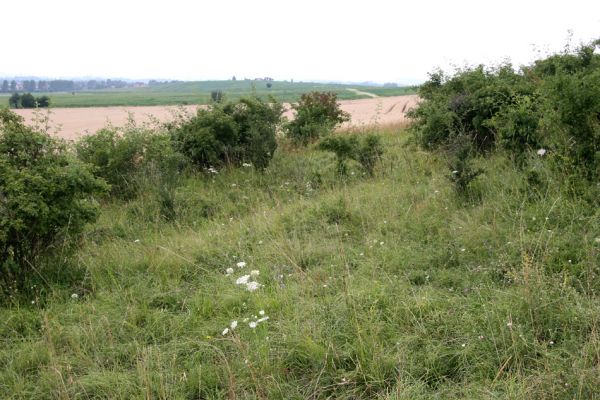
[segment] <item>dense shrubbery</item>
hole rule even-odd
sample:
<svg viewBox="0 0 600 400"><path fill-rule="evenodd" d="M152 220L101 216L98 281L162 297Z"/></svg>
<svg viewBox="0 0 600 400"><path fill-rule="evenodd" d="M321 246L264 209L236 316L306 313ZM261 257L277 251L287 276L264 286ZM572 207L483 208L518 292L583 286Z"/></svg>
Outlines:
<svg viewBox="0 0 600 400"><path fill-rule="evenodd" d="M420 88L420 95L424 101L409 114L414 119L413 132L422 146L431 149L456 147L455 142L467 139L471 142L473 154L483 154L496 149L506 151L521 167L532 152L542 149L560 171L570 175L594 179L600 176L600 55L593 52L600 42L596 41L572 51L566 51L538 61L517 71L509 64L487 69L481 66L460 71L450 78L439 72L431 74L429 81Z"/></svg>
<svg viewBox="0 0 600 400"><path fill-rule="evenodd" d="M295 119L286 125L287 134L296 145L305 145L329 133L337 126L342 123L350 120L350 115L340 109L337 100L337 95L332 92L311 92L302 95L298 104L291 105L296 114Z"/></svg>
<svg viewBox="0 0 600 400"><path fill-rule="evenodd" d="M244 163L252 163L257 169L263 169L267 167L277 146L276 135L280 123L283 110L282 105L273 99L269 104L257 98L245 98L236 102L218 103L213 104L207 109L200 109L195 117L173 130L173 139L176 149L186 156L194 165L207 168L222 165L240 165Z"/></svg>
<svg viewBox="0 0 600 400"><path fill-rule="evenodd" d="M69 238L80 232L84 225L95 220L98 214L98 207L92 196L105 190L106 186L102 181L95 178L87 165L83 164L70 154L64 143L52 138L48 134L36 131L24 125L22 118L6 110L0 109L0 285L21 285L36 268L39 257L52 251L53 246L60 244L62 250L67 250L71 242Z"/></svg>
<svg viewBox="0 0 600 400"><path fill-rule="evenodd" d="M96 175L107 181L111 186L111 194L120 198L131 198L137 195L141 189L148 187L143 183L153 179L158 186L162 181L173 181L176 174L183 168L185 161L182 155L175 151L172 145L170 135L164 132L158 132L144 128L139 128L134 125L130 125L122 129L107 127L94 134L82 138L76 145L76 153L81 160L94 166Z"/></svg>

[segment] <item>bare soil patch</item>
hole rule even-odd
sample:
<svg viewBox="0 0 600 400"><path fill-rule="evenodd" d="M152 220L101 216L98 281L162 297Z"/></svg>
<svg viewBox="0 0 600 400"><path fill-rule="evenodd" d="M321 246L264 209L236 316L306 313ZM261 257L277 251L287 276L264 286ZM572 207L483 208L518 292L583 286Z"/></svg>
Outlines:
<svg viewBox="0 0 600 400"><path fill-rule="evenodd" d="M173 120L178 113L185 112L192 114L196 112L198 106L173 107L169 106L142 106L138 107L104 107L82 108L55 108L50 111L50 132L58 136L69 140L73 140L87 134L93 133L109 124L116 126L124 126L131 117L137 124L148 123L154 121L167 122ZM348 125L353 127L377 124L386 125L402 123L406 121L406 112L418 103L418 95L407 95L405 96L381 97L366 99L340 101L341 108L351 114L351 121ZM34 110L15 110L16 113L24 117L27 123L32 124L35 117ZM293 118L293 113L287 104L286 117Z"/></svg>

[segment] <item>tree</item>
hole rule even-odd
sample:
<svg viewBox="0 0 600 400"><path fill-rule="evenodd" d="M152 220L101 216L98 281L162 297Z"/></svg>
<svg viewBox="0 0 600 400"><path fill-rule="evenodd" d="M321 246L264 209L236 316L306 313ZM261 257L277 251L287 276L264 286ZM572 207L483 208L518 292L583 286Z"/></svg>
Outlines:
<svg viewBox="0 0 600 400"><path fill-rule="evenodd" d="M10 84L10 91L15 92L16 92L17 88L17 82L14 80L12 80Z"/></svg>
<svg viewBox="0 0 600 400"><path fill-rule="evenodd" d="M37 103L37 106L41 108L46 108L50 106L50 98L47 96L41 96L36 99Z"/></svg>
<svg viewBox="0 0 600 400"><path fill-rule="evenodd" d="M18 93L14 93L9 99L9 107L12 108L20 108L21 106L21 97Z"/></svg>
<svg viewBox="0 0 600 400"><path fill-rule="evenodd" d="M2 86L2 92L8 92L9 90L9 84L7 80L4 80Z"/></svg>
<svg viewBox="0 0 600 400"><path fill-rule="evenodd" d="M34 96L30 93L26 93L21 96L21 106L24 108L35 108L36 106L36 101Z"/></svg>

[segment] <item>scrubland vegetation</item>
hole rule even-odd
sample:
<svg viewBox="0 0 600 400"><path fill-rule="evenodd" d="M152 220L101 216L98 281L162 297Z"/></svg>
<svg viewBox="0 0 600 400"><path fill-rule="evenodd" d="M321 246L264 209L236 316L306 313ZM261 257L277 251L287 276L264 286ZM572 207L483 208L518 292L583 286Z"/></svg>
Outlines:
<svg viewBox="0 0 600 400"><path fill-rule="evenodd" d="M2 274L0 321L0 394L6 398L316 399L335 398L423 399L438 398L592 399L600 397L600 183L600 59L593 44L545 58L517 72L508 66L469 68L450 76L435 72L419 91L423 101L413 112L413 126L370 127L331 133L345 117L335 109L335 96L311 93L295 106L300 119L282 122L280 103L252 98L218 104L168 125L109 127L69 147L27 127L9 111L0 113L0 242Z"/></svg>

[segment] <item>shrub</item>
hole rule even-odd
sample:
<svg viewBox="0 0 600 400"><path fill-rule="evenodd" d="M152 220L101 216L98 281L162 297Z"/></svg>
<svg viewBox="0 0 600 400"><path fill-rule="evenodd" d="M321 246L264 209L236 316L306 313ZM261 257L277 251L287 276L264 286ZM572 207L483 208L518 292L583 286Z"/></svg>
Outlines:
<svg viewBox="0 0 600 400"><path fill-rule="evenodd" d="M135 197L142 189L161 184L163 180L175 180L177 173L184 167L185 161L182 155L175 151L169 134L165 132L156 132L143 128L139 128L134 125L130 125L122 129L109 127L101 130L92 135L85 136L75 146L77 155L81 160L94 166L96 175L106 180L111 186L111 194L117 197L126 199Z"/></svg>
<svg viewBox="0 0 600 400"><path fill-rule="evenodd" d="M340 109L337 100L337 95L332 92L315 92L306 93L302 95L298 104L292 105L293 110L296 112L295 119L286 125L286 130L288 135L296 145L306 145L331 132L337 126L342 123L350 120L350 115Z"/></svg>
<svg viewBox="0 0 600 400"><path fill-rule="evenodd" d="M460 71L452 77L447 77L440 72L436 72L430 75L430 80L421 87L419 93L424 100L419 107L412 110L407 114L414 120L413 130L422 146L430 149L450 144L454 138L460 135L465 135L470 138L476 151L485 151L493 149L496 139L495 132L491 123L493 117L506 106L512 104L515 97L524 94L529 94L533 91L522 76L514 72L510 64L505 64L498 67L487 69L481 66Z"/></svg>
<svg viewBox="0 0 600 400"><path fill-rule="evenodd" d="M347 175L347 167L346 162L350 159L354 159L356 156L358 145L358 139L354 136L349 137L337 135L338 136L331 136L324 139L318 144L318 148L321 150L333 152L336 156L337 164L337 170L340 175Z"/></svg>
<svg viewBox="0 0 600 400"><path fill-rule="evenodd" d="M276 137L277 130L280 125L283 108L281 104L272 99L270 103L265 102L257 98L244 98L236 102L213 104L207 109L200 109L195 117L173 130L173 139L177 149L197 166L206 168L221 165L232 165L237 166L250 161L257 169L263 169L268 166L277 146Z"/></svg>
<svg viewBox="0 0 600 400"><path fill-rule="evenodd" d="M572 182L583 177L588 181L596 179L600 174L600 76L600 54L594 52L600 41L596 41L572 51L567 48L564 52L539 60L517 72L509 64L487 69L482 66L462 70L450 78L438 71L430 75L430 79L419 89L423 102L408 114L414 120L413 133L421 146L430 149L456 147L454 141L468 139L474 152L488 152L497 149L505 150L521 167L528 159L533 150L543 148L552 152L552 164L559 173L575 177Z"/></svg>
<svg viewBox="0 0 600 400"><path fill-rule="evenodd" d="M93 196L106 190L106 184L101 180L94 177L88 165L81 163L69 153L65 144L61 141L51 138L47 133L35 131L24 125L23 119L7 110L0 109L0 278L4 284L15 281L21 286L36 269L40 257L52 252L52 248L59 243L63 246L71 244L70 238L81 231L85 224L94 221L98 214L98 208Z"/></svg>
<svg viewBox="0 0 600 400"><path fill-rule="evenodd" d="M374 172L374 168L376 163L380 159L384 152L381 142L380 137L372 134L368 134L370 135L365 136L357 150L357 160L362 166L369 175L372 176Z"/></svg>
<svg viewBox="0 0 600 400"><path fill-rule="evenodd" d="M383 151L379 137L371 134L360 139L356 136L347 136L337 135L324 138L318 145L319 150L330 151L336 155L337 165L337 170L340 175L347 175L347 161L354 160L360 163L366 173L372 176L376 162L381 158Z"/></svg>

